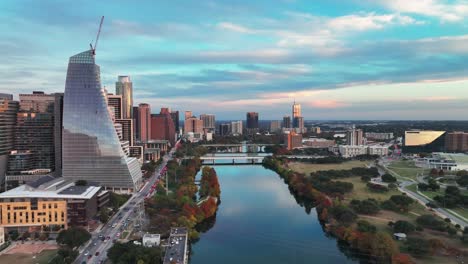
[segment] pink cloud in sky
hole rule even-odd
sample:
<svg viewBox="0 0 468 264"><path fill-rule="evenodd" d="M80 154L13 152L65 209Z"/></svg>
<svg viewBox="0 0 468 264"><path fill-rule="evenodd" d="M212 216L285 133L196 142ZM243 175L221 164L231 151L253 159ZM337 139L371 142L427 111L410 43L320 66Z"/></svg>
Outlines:
<svg viewBox="0 0 468 264"><path fill-rule="evenodd" d="M314 100L316 101L311 101L308 105L315 108L323 108L327 109L340 108L348 106L350 104L346 104L346 103L334 100Z"/></svg>
<svg viewBox="0 0 468 264"><path fill-rule="evenodd" d="M458 98L451 96L433 96L431 97L426 97L421 99L424 101L432 102L445 101L455 100Z"/></svg>

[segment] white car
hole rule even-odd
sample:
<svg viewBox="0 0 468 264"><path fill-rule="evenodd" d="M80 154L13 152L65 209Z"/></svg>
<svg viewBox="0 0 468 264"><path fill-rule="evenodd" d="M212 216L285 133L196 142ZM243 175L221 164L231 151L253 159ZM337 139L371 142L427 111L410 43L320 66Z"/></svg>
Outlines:
<svg viewBox="0 0 468 264"><path fill-rule="evenodd" d="M84 254L84 256L88 256L89 255L89 251L86 251Z"/></svg>

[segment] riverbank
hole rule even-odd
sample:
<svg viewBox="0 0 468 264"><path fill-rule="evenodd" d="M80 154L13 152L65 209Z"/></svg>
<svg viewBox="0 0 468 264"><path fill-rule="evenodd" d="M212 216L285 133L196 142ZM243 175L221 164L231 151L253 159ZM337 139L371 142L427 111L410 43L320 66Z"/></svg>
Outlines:
<svg viewBox="0 0 468 264"><path fill-rule="evenodd" d="M350 170L314 172L310 175L301 174L290 169L286 160L274 158L264 160L264 166L277 172L289 187L299 204L312 204L316 206L318 216L327 232L343 242L361 257L372 259L380 263L408 263L419 262L430 263L434 258L427 258L432 255L450 255L452 258L444 258L448 261L454 260L455 256L463 254L459 248L463 249L463 244L447 232L453 232L452 227L446 223L441 225L446 232L432 230L428 226L424 226L425 233L414 229L423 227L418 222L424 213L431 213L425 211L406 197L400 193L390 190L380 192L370 191L368 185ZM398 226L409 224L413 226L413 230L407 230L409 237L408 242L397 242L391 237L395 231L394 223L398 222ZM337 193L334 186L345 186L343 182L351 183L353 187L340 188ZM422 244L420 252L413 247L416 243ZM369 193L371 196L382 200L368 199ZM404 253L411 253L415 259ZM416 237L420 240L412 239Z"/></svg>

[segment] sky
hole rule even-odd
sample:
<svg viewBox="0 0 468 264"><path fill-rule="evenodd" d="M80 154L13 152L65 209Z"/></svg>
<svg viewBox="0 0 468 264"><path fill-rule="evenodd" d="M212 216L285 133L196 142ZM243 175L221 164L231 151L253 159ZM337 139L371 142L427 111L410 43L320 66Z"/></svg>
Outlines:
<svg viewBox="0 0 468 264"><path fill-rule="evenodd" d="M89 44L96 38L100 17L104 15L105 19L97 49L96 61L101 67L102 83L109 92L115 92L115 82L118 75L130 75L133 82L135 103L149 103L156 114L162 106L182 111L191 110L197 115L204 113L216 114L217 119L245 119L246 111L258 111L261 119L281 120L284 115L290 115L293 101L302 104L302 114L306 120L374 120L378 119L393 120L421 119L426 120L468 120L468 1L452 0L240 0L154 1L150 0L128 1L115 0L111 1L1 0L0 5L0 54L0 93L29 93L34 90L49 92L64 92L68 58L89 48Z"/></svg>

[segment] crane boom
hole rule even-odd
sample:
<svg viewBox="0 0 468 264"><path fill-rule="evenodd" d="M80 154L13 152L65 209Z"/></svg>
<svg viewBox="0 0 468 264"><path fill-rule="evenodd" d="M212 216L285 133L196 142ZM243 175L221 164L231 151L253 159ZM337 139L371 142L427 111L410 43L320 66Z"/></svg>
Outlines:
<svg viewBox="0 0 468 264"><path fill-rule="evenodd" d="M97 35L94 46L94 48L91 44L92 51L94 56L95 54L95 53L97 46L103 23L104 19L104 16L102 16L101 19Z"/></svg>

